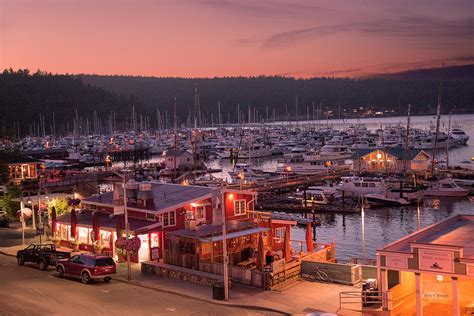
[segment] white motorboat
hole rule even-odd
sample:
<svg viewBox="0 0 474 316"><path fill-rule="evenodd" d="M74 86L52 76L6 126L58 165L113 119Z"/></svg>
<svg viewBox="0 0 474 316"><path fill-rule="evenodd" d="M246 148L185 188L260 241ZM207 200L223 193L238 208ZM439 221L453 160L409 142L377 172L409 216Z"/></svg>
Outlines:
<svg viewBox="0 0 474 316"><path fill-rule="evenodd" d="M447 179L440 180L436 182L430 183L429 187L424 191L424 195L427 196L450 197L461 197L469 195L469 190L461 187L452 179L449 178Z"/></svg>
<svg viewBox="0 0 474 316"><path fill-rule="evenodd" d="M341 183L337 186L337 190L343 192L345 196L353 197L364 196L368 194L377 193L382 193L386 191L387 186L384 180L380 178L372 178L353 176L350 176L341 178Z"/></svg>
<svg viewBox="0 0 474 316"><path fill-rule="evenodd" d="M454 128L450 130L449 135L454 140L458 142L463 145L467 145L467 141L469 140L469 136L460 128Z"/></svg>

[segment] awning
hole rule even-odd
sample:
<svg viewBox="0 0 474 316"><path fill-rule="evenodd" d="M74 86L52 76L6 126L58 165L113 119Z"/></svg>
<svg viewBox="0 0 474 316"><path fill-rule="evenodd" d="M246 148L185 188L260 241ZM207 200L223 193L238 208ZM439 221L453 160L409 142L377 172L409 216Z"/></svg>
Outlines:
<svg viewBox="0 0 474 316"><path fill-rule="evenodd" d="M229 239L240 237L253 234L259 233L270 230L269 228L261 227L255 227L257 228L253 228L235 232L230 233L226 234L226 238ZM211 242L222 241L223 239L223 235L217 235L219 236L215 236L207 238L199 238L198 240L205 242Z"/></svg>

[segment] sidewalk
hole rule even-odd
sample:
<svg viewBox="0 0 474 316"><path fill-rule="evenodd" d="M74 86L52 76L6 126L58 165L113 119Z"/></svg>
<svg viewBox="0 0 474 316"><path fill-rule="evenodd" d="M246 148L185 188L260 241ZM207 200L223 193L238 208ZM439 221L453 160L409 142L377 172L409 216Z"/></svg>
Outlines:
<svg viewBox="0 0 474 316"><path fill-rule="evenodd" d="M339 315L362 315L362 313L346 310L339 310L339 293L343 291L355 291L359 290L357 287L335 284L301 281L296 282L281 291L265 291L252 287L233 283L232 287L229 292L229 301L225 302L212 300L212 288L208 286L204 286L184 281L154 275L142 274L140 268L140 264L132 264L132 281L127 281L127 267L126 263L117 263L117 275L113 278L117 281L162 292L170 293L216 304L227 305L241 307L263 311L268 311L277 312L285 314L307 314L321 312L337 313ZM17 251L24 248L23 244L18 246L0 248L0 253L11 256L16 256ZM60 249L66 251L71 249Z"/></svg>
<svg viewBox="0 0 474 316"><path fill-rule="evenodd" d="M132 280L127 282L127 270L126 263L119 263L117 266L117 273L116 280L152 289L184 296L208 302L264 310L279 312L285 314L309 314L315 312L325 312L336 313L339 315L361 315L361 313L344 310L338 311L339 307L339 293L342 291L357 291L359 288L344 285L313 282L299 281L280 291L265 291L252 287L233 283L229 293L230 298L228 302L212 300L212 288L207 286L200 285L184 281L153 275L142 274L140 270L140 264L132 264Z"/></svg>

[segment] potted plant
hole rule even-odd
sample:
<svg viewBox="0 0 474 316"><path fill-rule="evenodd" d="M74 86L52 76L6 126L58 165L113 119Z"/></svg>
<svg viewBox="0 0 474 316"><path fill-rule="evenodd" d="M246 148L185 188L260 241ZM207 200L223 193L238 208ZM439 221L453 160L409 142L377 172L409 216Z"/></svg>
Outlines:
<svg viewBox="0 0 474 316"><path fill-rule="evenodd" d="M55 237L53 240L53 242L56 246L60 246L61 240L59 238Z"/></svg>
<svg viewBox="0 0 474 316"><path fill-rule="evenodd" d="M77 252L79 249L81 242L79 241L72 241L71 244L72 247L74 252Z"/></svg>
<svg viewBox="0 0 474 316"><path fill-rule="evenodd" d="M101 253L103 248L104 248L100 243L99 241L95 241L93 244L93 246L95 253Z"/></svg>

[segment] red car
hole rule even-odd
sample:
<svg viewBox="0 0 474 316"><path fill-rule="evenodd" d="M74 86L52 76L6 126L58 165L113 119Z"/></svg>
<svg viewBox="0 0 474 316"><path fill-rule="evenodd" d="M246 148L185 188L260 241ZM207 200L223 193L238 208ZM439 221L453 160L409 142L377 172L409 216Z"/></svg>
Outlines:
<svg viewBox="0 0 474 316"><path fill-rule="evenodd" d="M114 260L109 256L102 254L79 254L67 259L59 260L57 264L56 269L60 278L67 276L78 278L85 284L89 283L93 280L102 279L106 282L110 281L112 276L116 273L116 266Z"/></svg>

